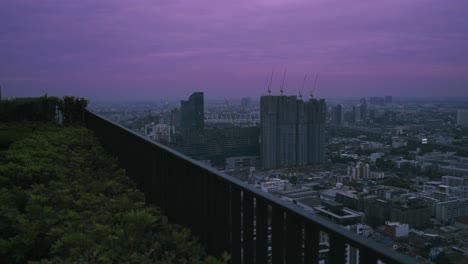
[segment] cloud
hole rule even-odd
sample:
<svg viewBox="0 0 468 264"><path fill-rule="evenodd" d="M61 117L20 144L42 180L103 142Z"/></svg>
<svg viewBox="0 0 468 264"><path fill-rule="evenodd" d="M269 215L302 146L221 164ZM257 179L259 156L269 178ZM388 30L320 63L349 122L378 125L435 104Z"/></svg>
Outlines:
<svg viewBox="0 0 468 264"><path fill-rule="evenodd" d="M59 91L68 92L65 84L79 88L80 82L87 89L95 84L97 90L123 89L134 83L144 88L160 84L160 88L141 90L147 93L165 92L170 96L178 96L177 89L186 90L195 82L205 82L207 92L221 93L225 87L225 92L232 93L232 87L246 87L234 91L259 95L252 87L262 85L272 66L280 68L287 66L289 78L301 80L304 73L318 72L335 79L327 91L331 95L354 89L349 84L361 82L361 86L374 89L377 79L416 89L425 89L422 83L413 80L444 80L451 85L442 91L460 93L459 86L468 84L468 26L465 22L468 2L461 0L446 2L433 0L349 1L319 0L315 1L297 0L292 1L270 0L210 1L145 0L137 1L119 0L81 1L45 0L3 0L0 4L0 76L7 87L32 91L37 83L52 87L64 85Z"/></svg>

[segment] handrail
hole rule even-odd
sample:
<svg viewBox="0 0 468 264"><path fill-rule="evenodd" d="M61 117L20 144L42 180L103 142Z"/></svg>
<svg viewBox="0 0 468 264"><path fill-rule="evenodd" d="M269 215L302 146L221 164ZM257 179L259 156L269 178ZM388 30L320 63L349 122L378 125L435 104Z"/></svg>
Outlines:
<svg viewBox="0 0 468 264"><path fill-rule="evenodd" d="M130 146L136 142L147 144L157 151L161 155L166 155L166 158L170 157L180 161L180 166L189 166L191 170L198 173L203 172L215 177L214 179L210 178L203 178L203 190L197 191L198 195L212 195L213 189L218 188L223 189L226 193L217 193L215 197L226 197L227 201L220 201L225 206L212 205L217 201L210 201L209 197L204 197L202 202L208 204L200 206L200 212L204 212L205 215L215 215L220 212L212 212L208 210L211 208L217 208L224 211L230 219L226 220L224 215L218 215L224 223L229 223L231 229L225 239L230 240L229 244L231 248L224 249L232 254L239 254L244 255L238 258L233 257L234 262L245 263L250 263L246 258L245 254L249 253L250 249L246 248L246 244L251 246L255 243L261 243L258 232L257 233L258 238L254 239L252 230L251 244L248 244L249 237L246 237L248 231L241 232L241 234L235 233L234 229L238 228L242 225L243 229L247 230L250 225L254 226L250 221L257 221L257 226L261 223L266 223L273 218L271 226L276 226L274 216L267 216L268 212L259 211L263 203L275 212L280 212L280 223L284 222L288 230L287 221L293 221L296 217L301 228L297 235L304 239L304 232L308 232L304 226L312 226L316 232L317 229L327 233L332 241L330 246L330 250L336 249L345 250L345 243L359 249L360 254L359 259L363 261L368 260L375 262L380 259L386 263L417 263L416 260L386 247L368 238L360 236L336 224L304 210L296 205L279 199L269 193L264 192L252 186L189 157L157 142L152 141L118 124L112 122L86 109L85 116L85 122L88 127L95 132L97 136L100 140L104 141L110 136L99 130L109 129L123 133L128 136L128 140L136 140ZM299 246L303 253L298 258L303 259L307 259L307 242L306 237ZM161 185L165 181L173 186L178 183L173 180L174 174L168 173L166 179L160 179ZM165 171L177 169L166 164L166 168L163 164L157 168L162 172L157 175L162 175ZM264 253L253 253L253 257L257 259L257 263L261 263L258 259ZM207 186L213 186L213 181L222 183L219 187L209 188ZM233 248L235 245L244 243L242 250ZM281 227L282 235L290 236L290 234ZM257 213L256 218L248 214L253 209L253 214ZM209 230L202 230L201 232L208 236ZM166 211L176 210L173 208L165 208L161 206ZM193 224L193 228L198 230L200 225ZM155 181L154 177L163 177L147 175L153 181ZM245 238L240 241L235 240L242 235ZM282 259L288 263L294 263L287 259L287 252L286 258ZM219 253L207 247L208 252ZM284 253L286 249L280 249L280 254ZM331 252L329 261L335 256ZM112 148L112 144L107 144L108 148ZM156 184L160 188L167 188ZM133 170L142 170L140 167ZM249 199L254 200L258 202L251 202ZM120 150L120 155L125 155ZM172 215L168 213L170 220ZM185 210L181 208L176 208L179 210ZM236 222L240 220L243 224ZM162 206L165 203L159 202ZM286 221L283 219L286 214ZM178 177L181 173L176 173ZM263 215L265 219L260 219ZM286 242L282 244L286 247ZM240 191L241 195L236 194ZM273 240L280 239L275 237ZM242 214L237 216L236 213ZM200 184L197 180L196 184ZM241 208L237 208L240 204ZM262 243L267 243L266 240ZM313 253L318 255L318 252ZM277 263L284 263L280 261Z"/></svg>

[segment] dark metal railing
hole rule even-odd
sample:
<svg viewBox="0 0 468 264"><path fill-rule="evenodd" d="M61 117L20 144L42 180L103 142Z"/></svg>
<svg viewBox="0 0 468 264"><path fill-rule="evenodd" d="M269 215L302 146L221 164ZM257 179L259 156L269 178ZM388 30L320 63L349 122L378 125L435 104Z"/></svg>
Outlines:
<svg viewBox="0 0 468 264"><path fill-rule="evenodd" d="M329 263L376 263L380 260L386 263L416 263L415 260L351 232L340 226L306 211L291 203L283 201L160 144L149 140L121 126L111 122L91 112L85 111L85 122L88 128L92 130L107 151L118 158L120 164L146 195L147 202L161 207L170 221L190 228L195 236L199 238L209 254L220 256L224 251L232 256L232 263L317 263L322 259ZM325 242L321 237L324 232L328 238Z"/></svg>

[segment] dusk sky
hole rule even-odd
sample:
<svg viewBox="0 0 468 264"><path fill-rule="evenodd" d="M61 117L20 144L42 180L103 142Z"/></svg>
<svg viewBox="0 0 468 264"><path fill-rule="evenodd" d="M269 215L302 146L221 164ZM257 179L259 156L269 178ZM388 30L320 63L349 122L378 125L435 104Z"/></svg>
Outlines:
<svg viewBox="0 0 468 264"><path fill-rule="evenodd" d="M4 96L72 95L83 96L92 100L113 99L149 100L187 98L193 91L204 91L207 98L238 98L246 95L256 97L266 93L272 67L276 69L272 91L278 95L283 71L287 66L285 93L298 95L304 75L319 73L317 96L324 97L370 96L374 95L468 97L468 0L362 0L356 1L312 0L239 0L235 1L121 0L0 0L0 81ZM312 88L313 80L306 83L305 94Z"/></svg>

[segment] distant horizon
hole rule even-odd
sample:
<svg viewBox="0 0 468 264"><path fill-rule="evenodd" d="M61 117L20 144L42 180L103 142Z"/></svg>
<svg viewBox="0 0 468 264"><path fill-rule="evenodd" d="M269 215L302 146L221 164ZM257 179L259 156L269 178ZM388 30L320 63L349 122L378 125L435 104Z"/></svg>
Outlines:
<svg viewBox="0 0 468 264"><path fill-rule="evenodd" d="M272 69L275 69L272 89L278 94L285 70L285 94L297 94L301 90L304 75L308 75L303 94L308 94L318 73L316 97L345 97L368 94L400 96L468 97L468 24L466 20L468 1L462 0L445 1L423 0L366 1L350 2L322 0L242 0L231 2L164 0L159 1L143 0L136 2L125 0L84 0L75 2L47 0L3 0L0 4L0 16L4 25L0 29L0 85L4 87L3 97L39 96L46 93L57 95L71 94L87 98L117 100L121 99L140 100L153 97L184 98L194 90L201 90L214 97L260 96L266 94Z"/></svg>
<svg viewBox="0 0 468 264"><path fill-rule="evenodd" d="M34 94L23 96L7 96L2 90L2 99L29 98L37 98L45 95L50 96L55 96L59 97L68 96L82 97L90 101L98 103L138 103L169 102L179 102L182 100L187 100L190 95L194 92L200 92L202 91L194 91L186 95L186 96L178 98L170 97L172 98L156 98L152 99L144 98L118 98L110 99L86 97L74 94L67 94L57 95L45 93L41 94ZM344 96L330 96L320 97L314 96L314 99L337 100L354 100L358 101L362 98L380 97L391 96L394 101L402 101L413 100L417 101L422 100L447 101L461 101L468 100L468 96L433 96L429 95L421 96L396 96L389 94L383 95L366 95ZM225 100L232 101L239 101L243 98L247 97L252 99L254 101L259 101L261 96L265 96L267 94L256 96L252 96L248 95L235 97L217 97L211 96L204 91L204 97L205 101L220 101L224 102ZM310 95L303 95L303 99L306 100L310 99ZM285 96L300 96L297 94L288 94L284 93ZM271 93L272 96L279 96L280 94Z"/></svg>

